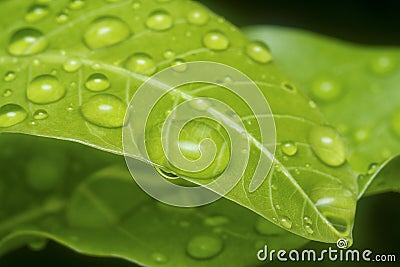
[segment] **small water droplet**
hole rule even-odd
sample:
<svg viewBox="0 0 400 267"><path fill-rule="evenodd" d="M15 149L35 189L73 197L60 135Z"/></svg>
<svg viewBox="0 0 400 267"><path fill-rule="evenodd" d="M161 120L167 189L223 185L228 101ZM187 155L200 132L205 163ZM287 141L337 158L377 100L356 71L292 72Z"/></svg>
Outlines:
<svg viewBox="0 0 400 267"><path fill-rule="evenodd" d="M164 52L163 55L165 59L170 59L174 57L175 57L175 53L171 50L168 50Z"/></svg>
<svg viewBox="0 0 400 267"><path fill-rule="evenodd" d="M131 32L129 27L126 22L116 17L110 16L106 16L94 20L88 27L85 32L84 37L85 44L92 50L111 46L124 41L130 37Z"/></svg>
<svg viewBox="0 0 400 267"><path fill-rule="evenodd" d="M56 22L60 24L66 23L69 19L69 15L67 14L68 13L63 12L59 13L56 17Z"/></svg>
<svg viewBox="0 0 400 267"><path fill-rule="evenodd" d="M153 74L157 71L157 68L155 63L152 57L147 54L143 53L136 53L131 56L127 59L125 63L125 67L129 70L137 73L149 76Z"/></svg>
<svg viewBox="0 0 400 267"><path fill-rule="evenodd" d="M90 75L87 80L86 79L85 85L87 89L94 92L98 92L106 90L109 88L110 88L111 84L108 78L103 74L99 73L95 73L91 75Z"/></svg>
<svg viewBox="0 0 400 267"><path fill-rule="evenodd" d="M276 185L272 184L271 187L272 189L276 191L278 189Z"/></svg>
<svg viewBox="0 0 400 267"><path fill-rule="evenodd" d="M287 217L283 217L280 221L282 226L288 229L291 229L292 225L292 221Z"/></svg>
<svg viewBox="0 0 400 267"><path fill-rule="evenodd" d="M308 170L309 169L311 168L311 164L307 163L306 162L305 166Z"/></svg>
<svg viewBox="0 0 400 267"><path fill-rule="evenodd" d="M141 2L137 1L135 1L132 3L132 7L134 10L138 10L141 6Z"/></svg>
<svg viewBox="0 0 400 267"><path fill-rule="evenodd" d="M306 232L311 235L315 232L314 231L311 225L307 224L306 223L305 228Z"/></svg>
<svg viewBox="0 0 400 267"><path fill-rule="evenodd" d="M63 65L63 69L67 72L74 72L80 69L82 65L81 61L80 61L77 59L69 59L65 61Z"/></svg>
<svg viewBox="0 0 400 267"><path fill-rule="evenodd" d="M172 27L173 23L173 19L169 13L163 10L159 10L150 14L145 23L147 27L148 28L152 30L159 31L163 31L168 29Z"/></svg>
<svg viewBox="0 0 400 267"><path fill-rule="evenodd" d="M15 80L16 76L16 73L13 71L9 71L5 74L4 79L4 81L9 82Z"/></svg>
<svg viewBox="0 0 400 267"><path fill-rule="evenodd" d="M48 114L45 110L41 109L37 110L36 110L33 115L33 118L36 120L43 120L47 118L48 118Z"/></svg>
<svg viewBox="0 0 400 267"><path fill-rule="evenodd" d="M371 163L369 166L367 173L367 174L371 175L375 173L377 170L379 166L379 164L375 163Z"/></svg>
<svg viewBox="0 0 400 267"><path fill-rule="evenodd" d="M210 226L220 226L226 224L230 222L229 218L228 218L224 216L216 215L217 216L213 216L205 218L203 222L204 222L205 225Z"/></svg>
<svg viewBox="0 0 400 267"><path fill-rule="evenodd" d="M27 111L26 113L25 109L18 105L14 104L5 104L7 105L3 105L0 109L0 127L10 127L15 125L25 120L27 116Z"/></svg>
<svg viewBox="0 0 400 267"><path fill-rule="evenodd" d="M282 86L283 89L291 92L295 92L296 90L295 84L294 86L292 83L285 81L287 82L283 82L281 86Z"/></svg>
<svg viewBox="0 0 400 267"><path fill-rule="evenodd" d="M310 100L309 102L309 106L314 109L317 107L316 103L314 101Z"/></svg>
<svg viewBox="0 0 400 267"><path fill-rule="evenodd" d="M223 33L219 31L213 31L206 33L204 37L203 38L203 42L206 47L212 50L219 51L227 49L229 45L229 40L224 33Z"/></svg>
<svg viewBox="0 0 400 267"><path fill-rule="evenodd" d="M10 89L5 89L3 93L4 98L5 97L8 97L12 95L13 93L14 92Z"/></svg>
<svg viewBox="0 0 400 267"><path fill-rule="evenodd" d="M275 172L279 173L283 172L282 171L281 165L277 164L275 164L274 169Z"/></svg>
<svg viewBox="0 0 400 267"><path fill-rule="evenodd" d="M31 28L25 28L19 30L14 33L10 39L8 46L8 52L15 56L24 56L36 54L41 52L45 50L48 46L48 41L46 37L38 30Z"/></svg>
<svg viewBox="0 0 400 267"><path fill-rule="evenodd" d="M297 152L297 145L293 142L286 142L282 144L281 148L283 153L288 156L294 156Z"/></svg>
<svg viewBox="0 0 400 267"><path fill-rule="evenodd" d="M48 14L49 10L48 6L47 5L37 4L38 5L33 5L30 7L29 8L25 16L25 20L28 22L32 23L40 20L46 16Z"/></svg>
<svg viewBox="0 0 400 267"><path fill-rule="evenodd" d="M315 81L312 86L312 94L319 100L327 102L331 102L337 100L341 96L342 90L340 84L333 80L327 79L320 79L316 81Z"/></svg>
<svg viewBox="0 0 400 267"><path fill-rule="evenodd" d="M279 204L276 204L275 206L276 210L281 210L281 208Z"/></svg>
<svg viewBox="0 0 400 267"><path fill-rule="evenodd" d="M312 225L312 221L308 216L304 216L304 218L303 219L306 224L308 224Z"/></svg>
<svg viewBox="0 0 400 267"><path fill-rule="evenodd" d="M69 113L70 112L74 110L73 106L72 105L71 103L66 109Z"/></svg>
<svg viewBox="0 0 400 267"><path fill-rule="evenodd" d="M345 144L339 134L333 128L326 126L316 126L311 129L309 135L309 139L312 149L319 159L324 163L330 166L335 167L341 166L345 162L347 157Z"/></svg>
<svg viewBox="0 0 400 267"><path fill-rule="evenodd" d="M178 59L174 60L171 64L171 65L174 71L181 72L183 72L187 70L187 64L181 59Z"/></svg>
<svg viewBox="0 0 400 267"><path fill-rule="evenodd" d="M204 9L199 7L190 11L189 12L187 15L187 19L190 24L198 26L202 26L208 23L209 19L209 15L208 11Z"/></svg>
<svg viewBox="0 0 400 267"><path fill-rule="evenodd" d="M197 236L191 239L188 244L187 247L187 253L192 257L199 260L208 259L213 257L217 255L222 251L223 247L223 243L221 239L215 236L201 235L202 236Z"/></svg>
<svg viewBox="0 0 400 267"><path fill-rule="evenodd" d="M370 133L368 129L360 128L361 129L357 129L354 133L354 137L356 141L362 143L360 142L364 142L369 139Z"/></svg>
<svg viewBox="0 0 400 267"><path fill-rule="evenodd" d="M394 70L396 66L396 63L394 59L390 56L386 55L382 55L372 60L372 61L370 65L372 71L376 74L380 75L388 73Z"/></svg>
<svg viewBox="0 0 400 267"><path fill-rule="evenodd" d="M39 104L46 104L55 102L59 100L65 96L66 90L64 86L60 82L57 78L51 75L42 75L33 79L28 86L27 91L27 98L32 102Z"/></svg>
<svg viewBox="0 0 400 267"><path fill-rule="evenodd" d="M68 8L75 10L83 8L85 4L85 1L83 0L71 0L68 6L70 7Z"/></svg>
<svg viewBox="0 0 400 267"><path fill-rule="evenodd" d="M157 252L156 252L151 255L151 256L154 261L158 263L166 263L168 261L168 257L165 255L161 253Z"/></svg>
<svg viewBox="0 0 400 267"><path fill-rule="evenodd" d="M32 61L32 65L36 67L40 66L41 63L39 59L35 59Z"/></svg>
<svg viewBox="0 0 400 267"><path fill-rule="evenodd" d="M255 61L259 63L268 63L272 61L272 57L269 49L267 45L262 42L257 41L253 41L246 45L245 51L250 58Z"/></svg>
<svg viewBox="0 0 400 267"><path fill-rule="evenodd" d="M395 111L392 116L391 119L390 124L392 132L399 138L400 138L400 109L396 111Z"/></svg>
<svg viewBox="0 0 400 267"><path fill-rule="evenodd" d="M209 101L205 99L201 98L196 98L198 99L194 99L189 102L190 106L195 109L201 111L206 111L210 106L211 105Z"/></svg>
<svg viewBox="0 0 400 267"><path fill-rule="evenodd" d="M101 94L93 97L81 106L81 112L85 119L94 124L103 127L109 128L113 128L122 127L124 123L124 118L127 107L125 103L122 100L115 96L107 94Z"/></svg>

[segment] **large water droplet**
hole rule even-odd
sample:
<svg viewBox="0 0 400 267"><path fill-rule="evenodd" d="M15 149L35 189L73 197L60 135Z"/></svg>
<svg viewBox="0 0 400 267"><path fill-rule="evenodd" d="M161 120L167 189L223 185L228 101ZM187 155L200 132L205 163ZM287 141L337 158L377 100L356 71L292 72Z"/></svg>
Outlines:
<svg viewBox="0 0 400 267"><path fill-rule="evenodd" d="M291 229L292 225L292 221L287 217L283 217L280 221L282 226L288 229Z"/></svg>
<svg viewBox="0 0 400 267"><path fill-rule="evenodd" d="M203 259L208 259L213 257L217 255L222 251L223 247L223 243L221 239L215 236L208 236L205 235L201 236L197 236L191 239L188 244L187 247L187 253L193 258L202 260Z"/></svg>
<svg viewBox="0 0 400 267"><path fill-rule="evenodd" d="M159 31L163 31L168 29L172 27L173 23L173 20L171 16L168 12L162 10L158 10L150 14L145 23L148 28L152 30Z"/></svg>
<svg viewBox="0 0 400 267"><path fill-rule="evenodd" d="M131 34L129 26L123 21L119 18L110 16L105 16L107 17L102 17L95 20L89 25L85 32L84 36L84 40L87 46L91 49L97 49L111 46L126 40Z"/></svg>
<svg viewBox="0 0 400 267"><path fill-rule="evenodd" d="M297 152L297 145L295 143L291 142L286 142L284 143L283 143L281 148L283 153L288 156L292 156L296 154Z"/></svg>
<svg viewBox="0 0 400 267"><path fill-rule="evenodd" d="M103 74L99 73L95 73L91 75L90 75L87 80L85 84L86 88L91 91L96 92L104 91L105 90L109 88L110 88L111 84L107 77Z"/></svg>
<svg viewBox="0 0 400 267"><path fill-rule="evenodd" d="M396 110L398 111L394 112L391 118L390 124L393 132L399 139L400 137L400 110Z"/></svg>
<svg viewBox="0 0 400 267"><path fill-rule="evenodd" d="M396 66L396 62L395 61L392 57L385 55L373 59L370 65L372 71L377 74L385 74L390 72L394 70Z"/></svg>
<svg viewBox="0 0 400 267"><path fill-rule="evenodd" d="M341 96L341 91L342 93L341 87L338 83L332 80L328 79L321 79L316 81L315 81L312 87L312 92L315 97L319 100L328 102L336 100Z"/></svg>
<svg viewBox="0 0 400 267"><path fill-rule="evenodd" d="M26 113L25 109L18 105L14 104L5 104L7 105L3 105L0 109L0 127L9 127L17 124L25 120L27 116L27 111Z"/></svg>
<svg viewBox="0 0 400 267"><path fill-rule="evenodd" d="M214 50L218 51L227 49L229 45L229 40L224 33L223 33L219 31L212 31L205 34L205 36L203 38L203 42L206 47L212 50Z"/></svg>
<svg viewBox="0 0 400 267"><path fill-rule="evenodd" d="M346 160L346 150L345 145L342 139L338 133L333 128L326 126L316 126L311 129L309 135L309 139L312 149L319 159L326 164L330 166L336 167L342 165Z"/></svg>
<svg viewBox="0 0 400 267"><path fill-rule="evenodd" d="M157 69L157 68L154 61L152 57L144 53L136 53L131 56L126 60L125 65L127 69L137 73L149 76L155 73Z"/></svg>
<svg viewBox="0 0 400 267"><path fill-rule="evenodd" d="M267 45L263 43L258 41L253 41L255 42L251 42L246 46L245 50L248 56L253 60L259 63L267 63L272 61L272 57L268 47Z"/></svg>
<svg viewBox="0 0 400 267"><path fill-rule="evenodd" d="M9 71L5 74L4 79L4 81L9 82L15 80L16 76L16 73L13 71Z"/></svg>
<svg viewBox="0 0 400 267"><path fill-rule="evenodd" d="M86 120L96 125L103 127L111 128L122 127L124 123L124 118L127 107L125 103L122 100L115 96L107 94L103 94L101 95L97 95L88 100L87 102L82 105L81 110L82 114Z"/></svg>
<svg viewBox="0 0 400 267"><path fill-rule="evenodd" d="M57 78L51 75L42 75L33 79L28 86L27 91L27 98L32 102L39 104L46 104L55 102L59 100L65 96L66 90L64 86L60 82Z"/></svg>
<svg viewBox="0 0 400 267"><path fill-rule="evenodd" d="M63 63L63 69L67 72L74 72L80 69L82 65L82 64L79 60L75 59L69 59Z"/></svg>
<svg viewBox="0 0 400 267"><path fill-rule="evenodd" d="M189 23L194 25L201 26L206 25L209 20L209 15L208 11L202 8L197 8L190 11L187 16L187 19Z"/></svg>
<svg viewBox="0 0 400 267"><path fill-rule="evenodd" d="M48 114L45 110L41 109L40 109L36 111L35 111L33 115L33 118L36 120L43 120L47 118L48 118Z"/></svg>
<svg viewBox="0 0 400 267"><path fill-rule="evenodd" d="M18 56L23 56L36 54L41 52L45 50L48 45L48 41L44 35L39 31L35 29L31 28L25 28L15 32L10 39L8 46L8 52L13 55Z"/></svg>
<svg viewBox="0 0 400 267"><path fill-rule="evenodd" d="M43 18L48 14L49 10L48 6L46 5L41 5L37 4L39 5L34 5L29 8L25 16L25 20L28 22L32 23L38 21Z"/></svg>

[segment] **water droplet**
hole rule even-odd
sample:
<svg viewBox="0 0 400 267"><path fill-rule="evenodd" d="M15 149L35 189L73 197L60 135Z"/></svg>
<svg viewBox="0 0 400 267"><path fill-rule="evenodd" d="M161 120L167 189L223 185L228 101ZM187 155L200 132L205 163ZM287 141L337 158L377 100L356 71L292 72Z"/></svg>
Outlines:
<svg viewBox="0 0 400 267"><path fill-rule="evenodd" d="M124 123L124 118L127 107L125 103L122 100L115 96L107 94L101 94L93 97L83 104L81 108L81 112L85 119L94 124L102 127L113 128L122 127Z"/></svg>
<svg viewBox="0 0 400 267"><path fill-rule="evenodd" d="M371 175L375 173L377 170L379 166L379 164L375 163L371 163L369 166L367 173L367 174Z"/></svg>
<svg viewBox="0 0 400 267"><path fill-rule="evenodd" d="M25 120L27 116L27 111L26 113L25 109L18 105L14 104L5 104L7 105L3 105L0 109L0 127L8 127L13 126Z"/></svg>
<svg viewBox="0 0 400 267"><path fill-rule="evenodd" d="M70 9L74 9L75 10L80 9L85 5L85 1L83 0L71 0L68 6L69 6Z"/></svg>
<svg viewBox="0 0 400 267"><path fill-rule="evenodd" d="M39 59L35 59L32 61L32 65L36 67L40 66L41 63Z"/></svg>
<svg viewBox="0 0 400 267"><path fill-rule="evenodd" d="M164 52L163 55L165 59L170 59L174 57L175 57L175 53L171 50L168 50Z"/></svg>
<svg viewBox="0 0 400 267"><path fill-rule="evenodd" d="M28 22L32 23L38 21L43 18L48 14L49 10L47 5L32 5L28 10L25 16L25 20Z"/></svg>
<svg viewBox="0 0 400 267"><path fill-rule="evenodd" d="M204 219L204 224L210 226L220 226L226 224L230 222L229 218L228 218L224 216L212 216Z"/></svg>
<svg viewBox="0 0 400 267"><path fill-rule="evenodd" d="M41 52L45 50L48 45L48 41L46 37L39 31L35 29L31 28L25 28L15 32L10 39L8 46L8 52L15 56L24 56L36 54Z"/></svg>
<svg viewBox="0 0 400 267"><path fill-rule="evenodd" d="M296 88L292 83L288 82L283 82L281 86L282 86L283 89L288 91L292 92L296 91Z"/></svg>
<svg viewBox="0 0 400 267"><path fill-rule="evenodd" d="M8 97L12 95L13 93L14 92L10 89L5 89L3 93L4 98L5 97Z"/></svg>
<svg viewBox="0 0 400 267"><path fill-rule="evenodd" d="M315 102L311 100L309 102L309 106L313 109L315 109L317 106Z"/></svg>
<svg viewBox="0 0 400 267"><path fill-rule="evenodd" d="M281 210L281 208L279 204L276 204L275 206L276 210Z"/></svg>
<svg viewBox="0 0 400 267"><path fill-rule="evenodd" d="M314 230L313 230L311 225L307 224L306 223L305 228L306 232L311 235L314 233Z"/></svg>
<svg viewBox="0 0 400 267"><path fill-rule="evenodd" d="M272 57L269 49L267 45L262 42L256 41L247 44L245 50L248 56L253 60L259 63L267 63L272 61Z"/></svg>
<svg viewBox="0 0 400 267"><path fill-rule="evenodd" d="M330 166L336 167L342 165L346 160L346 150L345 145L342 139L338 133L333 128L326 126L316 126L311 129L309 136L309 139L312 149L319 159L326 164Z"/></svg>
<svg viewBox="0 0 400 267"><path fill-rule="evenodd" d="M272 189L276 191L278 189L276 185L272 184L271 187Z"/></svg>
<svg viewBox="0 0 400 267"><path fill-rule="evenodd" d="M197 8L190 11L187 16L187 19L190 24L198 26L202 26L208 23L209 19L209 14L206 9L201 8Z"/></svg>
<svg viewBox="0 0 400 267"><path fill-rule="evenodd" d="M141 6L141 2L137 1L135 1L132 3L132 7L134 10L138 10Z"/></svg>
<svg viewBox="0 0 400 267"><path fill-rule="evenodd" d="M342 91L340 84L333 80L327 79L322 79L315 81L312 87L312 92L314 96L318 99L322 101L329 102L337 100L341 95Z"/></svg>
<svg viewBox="0 0 400 267"><path fill-rule="evenodd" d="M196 98L198 99L194 99L189 102L190 106L195 109L201 111L206 111L210 106L210 102L208 100L201 98ZM247 135L246 136L247 138Z"/></svg>
<svg viewBox="0 0 400 267"><path fill-rule="evenodd" d="M174 60L171 64L171 65L174 71L181 72L183 72L187 70L187 64L181 59L178 59Z"/></svg>
<svg viewBox="0 0 400 267"><path fill-rule="evenodd" d="M36 238L28 243L29 250L30 249L34 251L38 251L43 250L46 246L48 242L49 241L45 238L40 238L36 237Z"/></svg>
<svg viewBox="0 0 400 267"><path fill-rule="evenodd" d="M107 77L103 74L99 73L95 73L91 75L90 75L87 80L86 79L85 85L87 89L94 92L98 92L106 90L109 88L110 88L111 84Z"/></svg>
<svg viewBox="0 0 400 267"><path fill-rule="evenodd" d="M85 44L91 49L97 49L111 46L126 40L131 34L130 28L125 22L118 18L110 16L105 16L107 17L102 17L95 20L89 25L85 32L84 37Z"/></svg>
<svg viewBox="0 0 400 267"><path fill-rule="evenodd" d="M292 225L292 222L289 218L285 217L280 220L282 226L288 229L291 229Z"/></svg>
<svg viewBox="0 0 400 267"><path fill-rule="evenodd" d="M36 111L35 111L33 115L33 118L37 120L43 120L47 118L48 118L48 114L45 110L41 109L40 109Z"/></svg>
<svg viewBox="0 0 400 267"><path fill-rule="evenodd" d="M158 10L150 14L145 23L147 27L148 28L152 30L159 31L163 31L168 29L172 27L173 23L173 20L171 16L168 12L162 10Z"/></svg>
<svg viewBox="0 0 400 267"><path fill-rule="evenodd" d="M385 74L390 72L394 70L396 66L396 62L395 61L392 57L385 55L373 59L370 65L372 71L376 74Z"/></svg>
<svg viewBox="0 0 400 267"><path fill-rule="evenodd" d="M137 73L149 76L153 74L157 71L157 68L155 63L152 57L147 54L143 53L136 53L131 56L127 59L125 63L125 67L129 70Z"/></svg>
<svg viewBox="0 0 400 267"><path fill-rule="evenodd" d="M27 91L27 98L32 102L39 104L46 104L55 102L59 100L65 96L66 90L64 86L60 82L57 78L51 75L42 75L33 79L28 86Z"/></svg>
<svg viewBox="0 0 400 267"><path fill-rule="evenodd" d="M212 31L205 34L205 36L203 38L203 42L206 47L212 50L214 50L218 51L227 49L229 45L229 40L224 33L223 33L219 31Z"/></svg>
<svg viewBox="0 0 400 267"><path fill-rule="evenodd" d="M63 69L67 72L74 72L80 69L82 65L82 64L79 60L75 59L69 59L63 63Z"/></svg>
<svg viewBox="0 0 400 267"><path fill-rule="evenodd" d="M308 224L312 225L312 220L307 216L306 215L303 219L306 224Z"/></svg>
<svg viewBox="0 0 400 267"><path fill-rule="evenodd" d="M393 132L399 139L400 137L400 110L396 110L398 111L394 112L391 118L390 125Z"/></svg>
<svg viewBox="0 0 400 267"><path fill-rule="evenodd" d="M57 23L62 24L68 21L69 19L68 13L67 15L65 12L63 12L59 13L56 17L56 21Z"/></svg>
<svg viewBox="0 0 400 267"><path fill-rule="evenodd" d="M157 252L156 252L151 255L151 256L154 261L158 263L166 263L168 261L168 257L165 255L161 253Z"/></svg>
<svg viewBox="0 0 400 267"><path fill-rule="evenodd" d="M12 71L8 71L5 75L4 77L4 81L9 82L15 80L16 76L16 73Z"/></svg>
<svg viewBox="0 0 400 267"><path fill-rule="evenodd" d="M217 237L213 236L201 235L203 236L197 236L191 239L188 244L187 247L187 253L192 257L199 260L212 258L213 257L217 255L222 251L223 247L223 243L221 239Z"/></svg>
<svg viewBox="0 0 400 267"><path fill-rule="evenodd" d="M282 144L281 148L283 153L288 156L292 156L296 154L297 152L297 145L295 143L291 142L286 142Z"/></svg>
<svg viewBox="0 0 400 267"><path fill-rule="evenodd" d="M369 139L370 135L370 133L368 129L360 128L361 129L357 129L354 133L354 137L356 141L362 143L360 142L364 142Z"/></svg>

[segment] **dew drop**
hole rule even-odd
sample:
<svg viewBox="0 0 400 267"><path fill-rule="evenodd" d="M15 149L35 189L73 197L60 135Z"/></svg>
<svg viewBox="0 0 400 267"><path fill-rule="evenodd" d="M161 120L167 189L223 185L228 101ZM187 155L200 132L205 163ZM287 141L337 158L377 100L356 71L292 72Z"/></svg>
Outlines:
<svg viewBox="0 0 400 267"><path fill-rule="evenodd" d="M33 115L33 118L36 120L43 120L48 118L48 114L45 110L41 109L40 109L36 111L35 111Z"/></svg>
<svg viewBox="0 0 400 267"><path fill-rule="evenodd" d="M227 49L229 45L229 40L224 33L223 33L219 31L213 31L206 33L204 37L203 38L203 42L206 47L212 50L219 51Z"/></svg>
<svg viewBox="0 0 400 267"><path fill-rule="evenodd" d="M203 222L204 222L205 225L210 226L220 226L226 224L230 222L229 218L228 218L224 216L216 215L217 216L213 216L205 218Z"/></svg>
<svg viewBox="0 0 400 267"><path fill-rule="evenodd" d="M32 65L36 67L40 66L41 62L39 61L41 60L35 59L32 61Z"/></svg>
<svg viewBox="0 0 400 267"><path fill-rule="evenodd" d="M370 65L371 69L374 73L379 75L388 73L394 70L396 66L396 62L395 61L392 57L385 55L373 59Z"/></svg>
<svg viewBox="0 0 400 267"><path fill-rule="evenodd" d="M283 89L291 92L295 92L296 91L296 87L291 83L289 82L283 82L281 86L282 86Z"/></svg>
<svg viewBox="0 0 400 267"><path fill-rule="evenodd" d="M125 63L125 67L129 70L137 73L149 76L153 74L157 71L157 68L155 63L152 57L147 54L143 53L136 53L131 56L127 59Z"/></svg>
<svg viewBox="0 0 400 267"><path fill-rule="evenodd" d="M258 41L254 41L246 45L245 51L250 58L255 61L259 63L264 63L264 64L272 61L272 57L269 49L267 45L263 43Z"/></svg>
<svg viewBox="0 0 400 267"><path fill-rule="evenodd" d="M16 76L16 73L12 71L8 71L5 75L4 77L4 81L9 82L15 80Z"/></svg>
<svg viewBox="0 0 400 267"><path fill-rule="evenodd" d="M137 1L135 1L132 3L132 7L134 10L138 10L141 6L141 2Z"/></svg>
<svg viewBox="0 0 400 267"><path fill-rule="evenodd" d="M321 79L316 81L315 81L311 89L312 89L312 94L318 99L322 101L329 102L331 102L337 100L341 96L342 90L340 85L335 81L328 79Z"/></svg>
<svg viewBox="0 0 400 267"><path fill-rule="evenodd" d="M369 166L367 173L367 174L371 175L375 173L377 170L379 166L379 164L375 163L371 163Z"/></svg>
<svg viewBox="0 0 400 267"><path fill-rule="evenodd" d="M87 80L86 79L85 85L87 89L94 92L98 92L106 90L109 88L110 88L111 84L108 78L103 74L99 73L95 73L91 75L90 75Z"/></svg>
<svg viewBox="0 0 400 267"><path fill-rule="evenodd" d="M345 145L342 139L338 133L332 128L327 126L316 126L311 129L309 135L309 139L312 149L319 159L324 163L330 166L337 167L343 164L346 160L346 150Z"/></svg>
<svg viewBox="0 0 400 267"><path fill-rule="evenodd" d="M171 50L168 50L164 52L163 55L165 59L170 59L174 57L175 57L175 53Z"/></svg>
<svg viewBox="0 0 400 267"><path fill-rule="evenodd" d="M190 24L198 26L202 26L208 23L209 19L209 14L206 9L201 8L197 8L190 11L187 16L187 19Z"/></svg>
<svg viewBox="0 0 400 267"><path fill-rule="evenodd" d="M64 86L60 82L57 78L51 75L42 75L33 79L28 86L27 91L27 98L32 102L39 104L46 104L55 102L59 100L65 96L66 90Z"/></svg>
<svg viewBox="0 0 400 267"><path fill-rule="evenodd" d="M187 64L181 59L177 59L175 60L171 63L171 65L173 70L179 72L183 72L187 70Z"/></svg>
<svg viewBox="0 0 400 267"><path fill-rule="evenodd" d="M291 229L292 225L292 222L289 218L285 217L280 220L282 226L288 229Z"/></svg>
<svg viewBox="0 0 400 267"><path fill-rule="evenodd" d="M306 224L312 225L312 223L311 219L307 216L306 215L303 219Z"/></svg>
<svg viewBox="0 0 400 267"><path fill-rule="evenodd" d="M288 156L294 156L297 152L297 145L295 143L291 142L287 142L283 143L281 148L283 153Z"/></svg>
<svg viewBox="0 0 400 267"><path fill-rule="evenodd" d="M210 106L210 102L208 100L201 98L196 98L198 99L191 100L189 103L191 107L197 110L202 111L206 111Z"/></svg>
<svg viewBox="0 0 400 267"><path fill-rule="evenodd" d="M71 73L76 71L80 69L82 65L82 64L79 60L75 59L69 59L65 61L63 65L63 69L67 72L69 72Z"/></svg>
<svg viewBox="0 0 400 267"><path fill-rule="evenodd" d="M32 23L40 20L46 16L48 14L49 10L48 6L46 5L32 5L28 10L25 16L25 20L28 22Z"/></svg>
<svg viewBox="0 0 400 267"><path fill-rule="evenodd" d="M26 113L25 109L18 105L14 104L5 104L7 105L3 105L0 109L0 127L10 127L15 125L25 120L27 116L27 111Z"/></svg>
<svg viewBox="0 0 400 267"><path fill-rule="evenodd" d="M168 29L172 27L173 23L173 20L170 14L165 11L161 10L159 10L150 14L146 21L146 27L152 30L159 31L163 31Z"/></svg>
<svg viewBox="0 0 400 267"><path fill-rule="evenodd" d="M311 225L307 224L306 223L305 228L306 232L311 235L315 232L314 231Z"/></svg>
<svg viewBox="0 0 400 267"><path fill-rule="evenodd" d="M356 141L362 143L360 142L364 142L369 139L370 135L370 131L369 133L368 129L360 128L361 129L357 129L354 133L354 137Z"/></svg>
<svg viewBox="0 0 400 267"><path fill-rule="evenodd" d="M68 8L75 10L83 8L85 4L85 1L83 0L71 0L68 6L70 7Z"/></svg>
<svg viewBox="0 0 400 267"><path fill-rule="evenodd" d="M46 37L39 31L35 29L31 28L26 28L18 30L14 33L10 39L8 46L8 52L15 56L24 56L36 54L41 52L45 50L48 46L48 41Z"/></svg>
<svg viewBox="0 0 400 267"><path fill-rule="evenodd" d="M5 89L3 93L4 98L5 97L8 97L12 95L13 93L14 92L10 89Z"/></svg>
<svg viewBox="0 0 400 267"><path fill-rule="evenodd" d="M111 46L126 40L131 34L129 26L122 20L116 17L110 16L105 16L97 19L90 23L88 27L85 32L84 37L85 44L91 49L97 49Z"/></svg>
<svg viewBox="0 0 400 267"><path fill-rule="evenodd" d="M221 239L215 236L201 235L202 236L197 236L191 239L188 244L187 247L187 253L192 257L199 260L208 259L213 257L217 255L222 251L223 247L223 243Z"/></svg>
<svg viewBox="0 0 400 267"><path fill-rule="evenodd" d="M112 128L122 127L124 123L124 118L127 107L125 103L122 100L115 96L107 94L101 94L93 97L81 106L81 111L84 118L90 122L101 127Z"/></svg>
<svg viewBox="0 0 400 267"><path fill-rule="evenodd" d="M152 254L151 257L155 262L160 263L166 263L168 261L168 257L165 255L161 253L157 252L156 252Z"/></svg>
<svg viewBox="0 0 400 267"><path fill-rule="evenodd" d="M311 100L309 102L309 106L313 109L315 109L317 106L315 102Z"/></svg>
<svg viewBox="0 0 400 267"><path fill-rule="evenodd" d="M56 17L56 21L57 23L62 24L68 21L69 19L69 18L68 14L67 14L63 12L59 13Z"/></svg>
<svg viewBox="0 0 400 267"><path fill-rule="evenodd" d="M400 138L400 110L396 110L398 111L394 112L391 118L390 125L393 133L399 138Z"/></svg>

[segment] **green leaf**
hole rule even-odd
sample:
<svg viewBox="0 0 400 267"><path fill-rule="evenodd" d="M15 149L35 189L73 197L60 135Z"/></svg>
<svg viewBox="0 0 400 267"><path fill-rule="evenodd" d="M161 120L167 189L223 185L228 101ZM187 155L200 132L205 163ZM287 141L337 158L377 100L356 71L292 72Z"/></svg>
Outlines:
<svg viewBox="0 0 400 267"><path fill-rule="evenodd" d="M9 89L0 99L0 132L22 133L74 141L122 155L122 125L127 103L148 75L172 65L198 60L220 62L238 69L255 81L270 104L275 120L277 146L273 169L257 191L250 193L249 187L261 156L270 157L270 148L261 143L260 132L256 118L267 119L267 114L252 114L250 108L236 96L216 86L185 87L177 90L180 99L168 105L168 98L152 116L148 126L157 133L158 122L163 122L168 111L184 100L183 95L193 99L200 96L212 97L222 102L233 106L246 125L237 131L246 133L252 141L249 162L245 173L237 185L226 197L248 208L287 230L310 239L333 243L342 236L351 239L357 192L356 178L346 161L346 153L343 142L335 130L328 126L313 102L293 87L271 61L269 52L261 43L251 42L233 26L196 3L180 0L166 2L98 1L87 2L81 7L68 7L69 1L49 2L49 14L33 22L20 13L7 19L8 25L0 38L2 50L0 70L5 76L4 88ZM3 1L1 8L13 14L14 7L10 1ZM25 13L32 3L27 1L14 1ZM150 148L157 150L153 155L158 155L162 147L150 144ZM328 138L333 143L326 145L323 141ZM155 163L164 164L162 156L159 162L154 158ZM204 128L214 128L209 123ZM218 149L225 146L217 143ZM197 153L189 151L192 156Z"/></svg>
<svg viewBox="0 0 400 267"><path fill-rule="evenodd" d="M249 266L257 264L256 252L265 245L277 248L295 248L304 245L308 240L292 234L274 225L251 211L229 201L222 199L210 205L199 208L178 208L165 205L150 198L136 185L124 165L123 159L114 155L85 147L81 145L28 136L2 135L0 139L2 149L0 155L2 163L2 174L0 182L0 255L25 243L36 249L39 244L45 244L45 239L52 239L81 253L92 255L120 257L147 266L204 266L219 266L223 264ZM199 249L197 242L205 238L208 243L203 250ZM98 171L99 166L103 166L104 170ZM66 164L72 167L65 169Z"/></svg>
<svg viewBox="0 0 400 267"><path fill-rule="evenodd" d="M288 29L277 27L257 26L245 29L246 33L252 38L264 41L270 45L279 65L288 76L316 102L328 121L338 128L346 139L349 149L349 162L353 169L359 174L359 198L366 191L370 193L389 191L398 191L398 158L394 157L400 153L400 110L399 101L400 65L398 59L400 55L400 49L387 47L372 47L353 44L299 30ZM368 185L372 182L374 186L367 190Z"/></svg>

